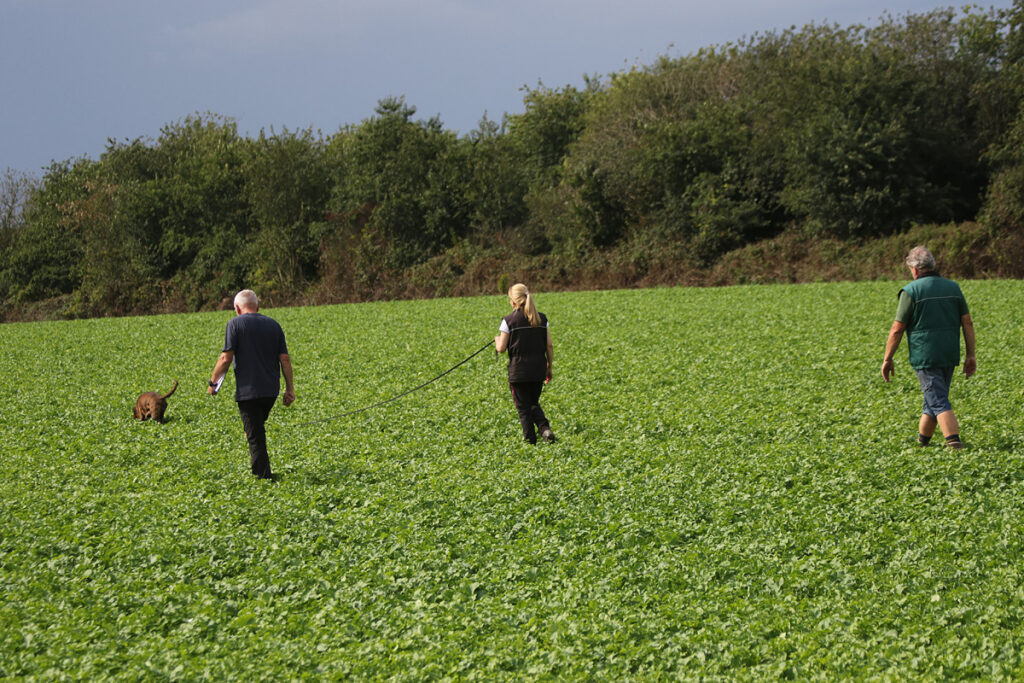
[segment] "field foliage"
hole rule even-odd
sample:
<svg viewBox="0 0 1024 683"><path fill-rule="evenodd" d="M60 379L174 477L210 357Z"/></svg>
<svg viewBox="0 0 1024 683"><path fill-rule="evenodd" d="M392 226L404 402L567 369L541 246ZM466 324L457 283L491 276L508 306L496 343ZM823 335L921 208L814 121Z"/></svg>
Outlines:
<svg viewBox="0 0 1024 683"><path fill-rule="evenodd" d="M312 425L305 424L393 396L449 368L492 338L508 301L501 296L267 310L287 331L299 396L292 408L275 407L268 428L275 484L252 479L230 374L220 397L204 394L229 313L0 325L0 444L0 678L135 679L443 678L492 679L824 678L1018 678L1024 675L1024 569L1021 530L1024 517L1024 396L1020 368L1024 282L963 282L978 332L979 372L972 380L955 379L953 397L968 447L960 452L913 446L921 395L901 347L894 384L884 385L878 371L899 285L891 282L538 294L556 340L555 377L542 399L560 441L531 447L521 442L501 359L486 351L435 384L370 412ZM137 393L168 388L180 379L165 426L130 419Z"/></svg>

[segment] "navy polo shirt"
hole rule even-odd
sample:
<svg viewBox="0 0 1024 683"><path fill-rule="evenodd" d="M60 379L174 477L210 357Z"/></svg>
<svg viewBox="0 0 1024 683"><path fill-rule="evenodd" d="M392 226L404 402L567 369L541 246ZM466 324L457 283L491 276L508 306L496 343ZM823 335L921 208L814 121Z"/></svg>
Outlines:
<svg viewBox="0 0 1024 683"><path fill-rule="evenodd" d="M278 396L280 392L280 355L288 353L284 333L280 325L273 319L258 313L244 313L233 318L227 324L223 351L234 352L233 362L236 383L235 400L240 401Z"/></svg>

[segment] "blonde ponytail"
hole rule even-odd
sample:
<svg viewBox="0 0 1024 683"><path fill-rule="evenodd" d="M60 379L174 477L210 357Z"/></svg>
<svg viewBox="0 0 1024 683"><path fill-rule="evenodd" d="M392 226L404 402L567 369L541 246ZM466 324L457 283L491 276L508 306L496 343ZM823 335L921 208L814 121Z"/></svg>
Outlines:
<svg viewBox="0 0 1024 683"><path fill-rule="evenodd" d="M508 294L517 309L522 310L528 319L532 327L540 326L541 320L532 297L524 284L518 283L510 288Z"/></svg>
<svg viewBox="0 0 1024 683"><path fill-rule="evenodd" d="M539 327L541 320L531 295L527 292L525 303L523 309L532 327Z"/></svg>

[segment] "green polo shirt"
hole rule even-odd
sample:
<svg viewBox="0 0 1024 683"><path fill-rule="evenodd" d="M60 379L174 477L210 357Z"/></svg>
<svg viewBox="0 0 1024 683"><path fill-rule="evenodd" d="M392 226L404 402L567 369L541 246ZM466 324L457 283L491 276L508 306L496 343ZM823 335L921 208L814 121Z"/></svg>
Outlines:
<svg viewBox="0 0 1024 683"><path fill-rule="evenodd" d="M900 290L896 321L906 323L910 364L915 369L954 367L960 362L960 338L961 318L969 312L966 301L957 282L940 277L937 273L925 273Z"/></svg>

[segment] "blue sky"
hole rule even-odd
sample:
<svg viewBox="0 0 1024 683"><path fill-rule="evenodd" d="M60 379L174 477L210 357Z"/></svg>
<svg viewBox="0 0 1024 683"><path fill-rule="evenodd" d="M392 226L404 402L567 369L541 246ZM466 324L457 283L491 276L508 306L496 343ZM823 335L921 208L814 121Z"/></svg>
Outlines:
<svg viewBox="0 0 1024 683"><path fill-rule="evenodd" d="M235 119L244 135L256 135L260 130L313 127L327 134L371 116L378 99L402 95L422 119L438 115L446 128L463 134L475 129L485 112L493 120L522 111L522 87L582 85L584 74L602 76L654 61L660 55L682 56L710 45L722 45L756 33L815 23L872 24L886 12L897 17L957 5L926 0L628 0L31 0L0 0L0 166L38 175L50 162L85 156L98 159L109 139L157 138L162 127L197 112L212 112Z"/></svg>

